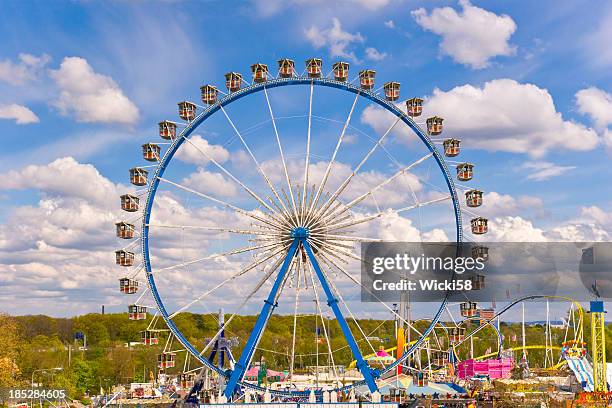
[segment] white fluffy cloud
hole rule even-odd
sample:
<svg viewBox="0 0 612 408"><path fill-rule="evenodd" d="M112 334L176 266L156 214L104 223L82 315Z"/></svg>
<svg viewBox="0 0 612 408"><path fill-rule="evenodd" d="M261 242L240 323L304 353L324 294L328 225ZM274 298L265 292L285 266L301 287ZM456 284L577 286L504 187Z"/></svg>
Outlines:
<svg viewBox="0 0 612 408"><path fill-rule="evenodd" d="M15 63L8 59L0 62L0 81L4 81L13 85L21 85L37 78L37 76L41 73L42 69L50 60L49 55L43 54L40 56L35 56L31 54L23 53L18 55L19 62Z"/></svg>
<svg viewBox="0 0 612 408"><path fill-rule="evenodd" d="M93 165L80 163L70 156L56 160L46 165L29 165L19 170L15 170L0 174L0 190L14 190L35 189L60 196L81 198L89 202L102 203L107 202L110 197L118 197L116 186L100 174Z"/></svg>
<svg viewBox="0 0 612 408"><path fill-rule="evenodd" d="M515 54L516 48L508 43L517 26L509 15L497 15L484 9L474 6L467 0L459 0L463 11L459 12L450 7L435 8L429 13L423 8L412 11L412 15L418 24L425 29L441 36L442 40L440 47L442 53L451 56L455 61L469 66L475 69L481 69L487 67L490 59L496 56L509 56Z"/></svg>
<svg viewBox="0 0 612 408"><path fill-rule="evenodd" d="M527 179L535 181L544 181L549 179L555 177L565 174L567 172L576 168L576 166L563 166L557 165L553 163L545 161L533 161L527 162L523 165L523 168L528 170Z"/></svg>
<svg viewBox="0 0 612 408"><path fill-rule="evenodd" d="M552 97L548 91L532 84L523 84L511 79L497 79L485 83L482 87L466 84L447 91L435 89L432 95L425 100L424 111L426 115L436 114L445 118L446 128L452 136L464 138L470 146L495 151L504 151L518 153L527 153L535 157L541 156L549 150L564 150L585 151L594 149L599 141L595 131L579 123L564 119L561 113L557 111Z"/></svg>
<svg viewBox="0 0 612 408"><path fill-rule="evenodd" d="M359 32L353 34L342 29L341 23L339 19L335 17L332 20L332 26L328 28L322 28L313 25L305 31L305 35L309 42L317 49L327 47L331 57L339 57L349 59L353 61L359 61L354 51L350 51L350 47L355 43L363 43L365 39Z"/></svg>
<svg viewBox="0 0 612 408"><path fill-rule="evenodd" d="M0 105L0 119L4 119L15 120L15 123L20 125L25 124L38 123L39 119L37 115L28 108L24 106L16 104L9 104L5 105Z"/></svg>
<svg viewBox="0 0 612 408"><path fill-rule="evenodd" d="M137 122L139 117L139 111L135 104L126 96L116 82L110 77L95 72L87 60L79 57L65 57L58 70L51 70L50 75L58 87L60 92L58 99L53 102L63 115L73 114L77 121L86 122L95 122L133 124Z"/></svg>
<svg viewBox="0 0 612 408"><path fill-rule="evenodd" d="M540 198L526 195L516 197L506 194L502 194L492 191L494 192L488 192L483 195L483 204L478 210L479 213L489 218L521 214L528 212L542 213L544 206L543 202Z"/></svg>
<svg viewBox="0 0 612 408"><path fill-rule="evenodd" d="M236 183L233 181L226 178L220 173L206 171L200 168L197 171L191 174L180 183L193 189L203 193L209 193L214 196L219 197L217 196L231 197L237 195Z"/></svg>
<svg viewBox="0 0 612 408"><path fill-rule="evenodd" d="M590 116L595 123L597 127L602 128L612 124L612 95L609 93L595 87L591 87L578 91L576 94L576 104L579 112L586 115Z"/></svg>
<svg viewBox="0 0 612 408"><path fill-rule="evenodd" d="M176 155L178 159L185 162L202 166L206 165L209 161L208 157L219 163L225 163L230 157L230 153L222 146L209 143L210 142L199 135L194 135L188 139L189 141L184 142Z"/></svg>
<svg viewBox="0 0 612 408"><path fill-rule="evenodd" d="M372 47L367 47L365 51L367 59L378 62L383 60L387 57L387 53L378 51L376 48Z"/></svg>
<svg viewBox="0 0 612 408"><path fill-rule="evenodd" d="M545 228L536 227L532 220L526 219L520 216L498 216L491 219L489 223L489 233L476 239L480 241L525 242L557 241L568 242L609 241L612 236L612 213L595 206L581 207L579 216L556 225Z"/></svg>
<svg viewBox="0 0 612 408"><path fill-rule="evenodd" d="M519 216L505 216L503 217L497 217L489 221L489 232L484 239L488 241L513 242L539 242L546 241L544 230L538 228L533 225L532 221L524 219Z"/></svg>

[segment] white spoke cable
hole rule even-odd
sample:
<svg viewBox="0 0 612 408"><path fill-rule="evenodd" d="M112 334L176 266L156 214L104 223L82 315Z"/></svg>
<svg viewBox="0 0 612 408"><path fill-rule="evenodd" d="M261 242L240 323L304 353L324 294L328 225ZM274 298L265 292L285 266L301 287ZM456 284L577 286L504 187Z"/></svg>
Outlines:
<svg viewBox="0 0 612 408"><path fill-rule="evenodd" d="M284 234L277 233L273 233L262 231L252 230L248 230L229 228L207 226L187 225L156 224L149 223L147 226L157 228L182 229L200 229L217 232L226 233L232 233L250 235L260 235L282 237Z"/></svg>
<svg viewBox="0 0 612 408"><path fill-rule="evenodd" d="M294 196L292 192L291 184L291 180L289 175L285 158L276 123L276 119L275 119L267 91L267 87L264 86L264 92L265 96L272 122L273 127L279 150L281 160L288 189L291 195L291 202L295 218L295 222L297 223L297 208Z"/></svg>
<svg viewBox="0 0 612 408"><path fill-rule="evenodd" d="M311 214L316 207L320 198L320 196L326 185L332 167L334 163L347 129L351 120L355 107L360 95L360 90L356 95L346 120L338 140L331 158L328 163L327 167L322 180L319 185L312 204L309 208L307 217L306 224Z"/></svg>
<svg viewBox="0 0 612 408"><path fill-rule="evenodd" d="M329 358L332 364L332 367L334 374L337 385L339 382L339 380L337 371L333 356L331 345L327 331L327 326L324 319L320 305L319 296L316 284L314 278L314 274L310 263L307 263L309 275L310 275L312 288L315 296L315 302L316 306L321 322L328 349Z"/></svg>
<svg viewBox="0 0 612 408"><path fill-rule="evenodd" d="M314 81L311 81L310 89L309 104L308 126L307 137L307 141L306 154L304 176L303 194L301 206L301 217L300 222L302 225L304 221L305 211L305 207L307 191L309 179L310 150L311 140L312 116L312 104L314 88Z"/></svg>
<svg viewBox="0 0 612 408"><path fill-rule="evenodd" d="M284 257L281 256L277 261L275 261L274 267L271 268L257 284L245 298L235 311L225 323L223 327L219 329L210 341L204 348L200 353L200 355L204 354L217 339L220 335L226 328L249 300L254 296L269 278L273 274L283 261Z"/></svg>
<svg viewBox="0 0 612 408"><path fill-rule="evenodd" d="M372 296L379 302L389 311L396 317L413 329L416 333L422 336L422 333L416 329L413 325L401 316L396 312L389 306L384 302L369 289L356 279L349 273L345 269L334 263L322 254L320 255L323 256L337 269L344 275L350 279L353 282L358 285ZM324 252L333 255L328 252L325 248L319 248L320 252L318 253Z"/></svg>
<svg viewBox="0 0 612 408"><path fill-rule="evenodd" d="M344 206L341 212L336 214L332 212L328 215L325 216L325 218L334 218L341 213L350 209L357 204L361 202L369 196L378 190L384 187L402 175L405 174L414 167L421 163L433 155L431 152L409 165L404 167L388 178L360 196L356 198ZM415 203L418 204L418 202L415 198Z"/></svg>
<svg viewBox="0 0 612 408"><path fill-rule="evenodd" d="M378 140L361 161L351 173L332 195L328 200L321 208L319 214L324 212L336 199L344 190L348 185L361 168L367 161L370 157L383 142L386 137L393 129L401 119L399 116L393 123L386 131Z"/></svg>
<svg viewBox="0 0 612 408"><path fill-rule="evenodd" d="M276 210L271 207L261 198L252 190L230 172L207 153L194 143L188 138L184 138L184 139L216 166L224 173L243 188L243 189L263 206L271 212L271 213L280 215Z"/></svg>
<svg viewBox="0 0 612 408"><path fill-rule="evenodd" d="M275 228L279 230L284 230L284 226L281 224L277 224L253 214L253 213L233 205L229 203L219 199L198 191L161 177L158 177L158 179L174 186L178 188L191 193L198 196L209 200L233 210L241 214L245 215L263 223L264 224Z"/></svg>
<svg viewBox="0 0 612 408"><path fill-rule="evenodd" d="M174 317L178 314L186 310L195 304L199 302L209 295L225 285L257 267L262 264L266 262L288 248L288 245L271 254L262 259L253 262L248 266L232 276L228 277L223 281L212 288L204 292L192 301L187 304L183 306L171 315L170 314L170 318Z"/></svg>
<svg viewBox="0 0 612 408"><path fill-rule="evenodd" d="M264 179L266 183L280 204L283 208L285 216L289 213L288 209L286 208L277 191L273 185L269 178L264 171L259 162L254 155L252 151L237 128L232 120L227 113L223 106L220 106L221 110L229 122L234 131L244 147L247 151L255 164L259 172Z"/></svg>
<svg viewBox="0 0 612 408"><path fill-rule="evenodd" d="M332 279L328 279L329 275L328 276L322 268L322 272L340 301L348 312L361 334L367 343L370 347L373 353L377 353L375 349L369 340L367 335L359 324L353 313L348 306L339 290L335 284ZM326 266L330 273L333 273L331 267L327 262L327 261L322 258L321 259Z"/></svg>
<svg viewBox="0 0 612 408"><path fill-rule="evenodd" d="M242 253L254 251L260 249L266 249L271 250L278 246L277 242L272 244L268 244L246 247L241 248L230 251L223 253L219 253L208 255L208 256L189 261L184 262L166 267L160 268L155 270L156 274L161 271L171 270L179 268L208 260L214 259L227 256L240 254Z"/></svg>

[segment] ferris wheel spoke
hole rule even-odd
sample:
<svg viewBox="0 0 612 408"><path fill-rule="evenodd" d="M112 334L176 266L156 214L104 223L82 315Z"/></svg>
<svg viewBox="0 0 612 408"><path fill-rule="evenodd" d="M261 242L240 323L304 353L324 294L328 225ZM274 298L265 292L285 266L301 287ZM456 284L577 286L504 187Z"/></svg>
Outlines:
<svg viewBox="0 0 612 408"><path fill-rule="evenodd" d="M279 150L281 160L283 167L285 178L290 194L291 203L296 224L298 218L296 202L293 193L292 194L291 182L283 150L278 131L276 124L276 120L274 116L266 86L264 88L264 92L273 127L277 143Z"/></svg>
<svg viewBox="0 0 612 408"><path fill-rule="evenodd" d="M327 260L331 264L340 272L354 283L358 285L363 290L367 292L397 318L414 330L417 334L422 335L422 333L417 329L409 322L400 315L389 306L383 301L373 292L354 277L344 268L340 266L328 258L324 253L328 255L332 255L329 251L322 247L318 247L319 251L318 253Z"/></svg>
<svg viewBox="0 0 612 408"><path fill-rule="evenodd" d="M327 298L327 302L334 314L348 343L354 358L357 362L357 366L362 374L367 385L371 393L378 389L372 372L367 363L364 359L351 331L338 305L338 301L335 297L317 261L314 253L308 241L306 240L301 243L310 261L310 264L317 275L319 281Z"/></svg>
<svg viewBox="0 0 612 408"><path fill-rule="evenodd" d="M345 301L340 291L337 287L333 280L334 279L329 279L329 274L323 270L324 274L328 280L332 289L338 297L338 298L351 317L352 320L371 349L373 353L377 352L369 340L368 337L361 326L359 324L353 313L350 309L348 305ZM319 257L317 253L317 258L326 266L329 273L334 273L329 263L323 257Z"/></svg>
<svg viewBox="0 0 612 408"><path fill-rule="evenodd" d="M342 206L342 210L338 213L331 211L326 215L324 215L323 219L334 218L346 211L350 210L350 209L364 200L369 196L373 196L373 193L386 186L401 176L407 174L407 172L433 155L432 153L429 153L409 165L402 168L390 177L388 178L350 202ZM415 196L415 203L418 204L418 202Z"/></svg>
<svg viewBox="0 0 612 408"><path fill-rule="evenodd" d="M264 329L273 311L277 305L276 300L285 280L288 271L298 247L300 241L296 238L292 243L285 257L280 270L276 277L271 290L264 304L240 357L239 361L236 362L235 367L230 376L226 385L224 394L229 400L233 394L237 384L243 377L253 356L255 350L258 344Z"/></svg>
<svg viewBox="0 0 612 408"><path fill-rule="evenodd" d="M433 204L441 202L452 199L452 196L445 196L439 198L404 207L397 209L386 209L377 213L370 215L364 217L350 222L328 225L324 227L319 227L312 230L315 231L319 231L325 229L331 231L343 229L353 226L365 223L379 218L387 213L392 213L397 214Z"/></svg>
<svg viewBox="0 0 612 408"><path fill-rule="evenodd" d="M337 189L320 209L319 213L322 213L328 209L331 204L335 201L338 196L342 193L362 167L376 150L383 142L387 136L393 129L401 119L399 116L393 123L378 140L374 145L368 152L361 161L351 173L345 180Z"/></svg>
<svg viewBox="0 0 612 408"><path fill-rule="evenodd" d="M289 214L289 212L269 178L264 171L259 162L254 155L252 151L228 114L221 104L220 108L225 117L226 117L237 136L240 140L255 164L258 171L264 179L266 183L278 201L278 202L283 208L280 213L285 215L285 216Z"/></svg>
<svg viewBox="0 0 612 408"><path fill-rule="evenodd" d="M307 138L306 153L304 175L304 181L302 199L301 205L300 224L304 224L305 215L306 199L308 187L309 179L310 152L311 141L312 119L312 104L314 89L314 82L311 82L310 87L309 106L308 123Z"/></svg>
<svg viewBox="0 0 612 408"><path fill-rule="evenodd" d="M276 270L281 263L284 258L285 257L280 257L275 261L274 266L270 269L245 298L230 317L225 323L224 326L219 329L199 354L201 355L205 353L215 342L224 330L228 329L227 328L233 320L242 309L268 280Z"/></svg>
<svg viewBox="0 0 612 408"><path fill-rule="evenodd" d="M215 227L209 226L187 225L158 224L157 224L150 223L146 226L156 228L180 229L193 230L204 230L213 232L226 233L231 233L249 235L274 236L278 237L282 236L282 234L257 230L249 230L229 228Z"/></svg>
<svg viewBox="0 0 612 408"><path fill-rule="evenodd" d="M331 362L336 382L338 385L339 380L337 371L333 356L331 345L327 331L327 329L323 315L320 305L319 296L316 284L314 278L314 274L312 270L310 263L308 266L308 270L315 299L316 308L323 327L323 330L328 350L328 355Z"/></svg>
<svg viewBox="0 0 612 408"><path fill-rule="evenodd" d="M301 289L300 285L301 281L300 276L300 271L302 266L301 257L298 257L297 264L296 279L297 285L296 283L294 310L293 322L292 343L290 362L289 381L290 381L289 385L292 386L293 381L293 377L295 362L295 351L297 328L297 320L299 300L300 290Z"/></svg>
<svg viewBox="0 0 612 408"><path fill-rule="evenodd" d="M211 162L216 166L224 173L245 190L252 197L273 214L280 215L276 210L269 205L251 189L230 172L207 153L194 143L188 138L184 138L187 142L191 144L194 148L202 154Z"/></svg>
<svg viewBox="0 0 612 408"><path fill-rule="evenodd" d="M183 185L161 177L158 177L158 179L185 191L189 192L195 195L206 199L233 210L241 214L245 215L254 219L268 226L278 230L282 230L286 227L282 223L272 222L272 220L277 221L276 219L267 220L256 215L251 212L238 207L231 204L227 202L195 190Z"/></svg>
<svg viewBox="0 0 612 408"><path fill-rule="evenodd" d="M255 261L250 264L246 267L241 270L237 273L227 278L223 281L212 288L204 292L196 298L187 304L183 306L177 311L170 315L170 319L174 317L178 314L188 309L195 304L201 301L208 296L217 290L241 276L263 264L278 255L289 247L288 245L270 254L268 254L263 258Z"/></svg>
<svg viewBox="0 0 612 408"><path fill-rule="evenodd" d="M241 254L243 253L255 251L261 249L272 250L278 248L278 244L276 242L272 244L268 244L246 247L241 248L226 252L213 254L207 256L193 260L177 264L162 268L157 269L155 272L157 273L162 271L171 270L191 265L209 260L215 259L228 256Z"/></svg>
<svg viewBox="0 0 612 408"><path fill-rule="evenodd" d="M361 92L358 92L356 95L346 120L338 140L331 158L328 164L325 172L323 178L318 187L314 198L312 204L309 208L305 223L307 223L313 211L316 207L320 198L321 194L324 189L328 179L332 167L334 163L340 147L352 117L355 108L358 100L360 96Z"/></svg>
<svg viewBox="0 0 612 408"><path fill-rule="evenodd" d="M373 238L354 236L344 235L328 234L324 235L326 241L330 241L333 242L337 241L364 242L389 242L389 240L380 239L378 238ZM312 235L317 236L317 233Z"/></svg>

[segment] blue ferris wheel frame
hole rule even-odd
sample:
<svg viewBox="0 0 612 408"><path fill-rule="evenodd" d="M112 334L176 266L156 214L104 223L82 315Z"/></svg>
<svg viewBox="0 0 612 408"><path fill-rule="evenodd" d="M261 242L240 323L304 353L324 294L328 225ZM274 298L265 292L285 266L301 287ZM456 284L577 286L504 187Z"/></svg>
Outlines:
<svg viewBox="0 0 612 408"><path fill-rule="evenodd" d="M192 355L205 366L229 380L232 372L223 370L208 361L185 337L171 319L159 294L152 271L149 250L149 224L153 202L158 188L160 179L174 156L186 138L211 115L233 102L254 93L277 87L296 85L315 85L339 89L363 96L390 112L403 121L421 140L432 154L444 177L451 195L455 217L457 246L463 240L463 231L459 200L452 177L442 156L429 137L413 120L392 103L372 92L346 82L341 82L326 78L293 77L273 79L262 83L255 83L221 98L214 104L207 107L177 135L170 147L164 154L156 169L148 189L146 203L144 208L141 235L141 248L148 285L159 312L171 332ZM447 303L447 295L443 300L427 328L419 339L396 361L374 376L381 375L394 369L416 350L435 327ZM308 397L310 391L294 391L268 390L272 394L289 397ZM367 381L367 374L364 380L333 390L342 392L361 385L367 385L373 391L371 381ZM267 391L264 387L244 382L241 376L236 384L262 392ZM251 350L243 350L241 355L254 353L255 343ZM227 396L229 400L234 391L232 388ZM323 390L319 390L315 393L320 394ZM351 339L347 338L350 346Z"/></svg>

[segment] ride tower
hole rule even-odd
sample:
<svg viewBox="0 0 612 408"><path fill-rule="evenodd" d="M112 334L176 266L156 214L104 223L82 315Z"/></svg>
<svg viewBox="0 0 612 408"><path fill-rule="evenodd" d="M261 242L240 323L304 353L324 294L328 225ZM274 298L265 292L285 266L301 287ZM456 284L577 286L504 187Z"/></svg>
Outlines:
<svg viewBox="0 0 612 408"><path fill-rule="evenodd" d="M605 313L603 301L596 300L590 302L591 326L592 351L593 367L593 381L594 383L593 392L608 392L606 371L605 336Z"/></svg>

